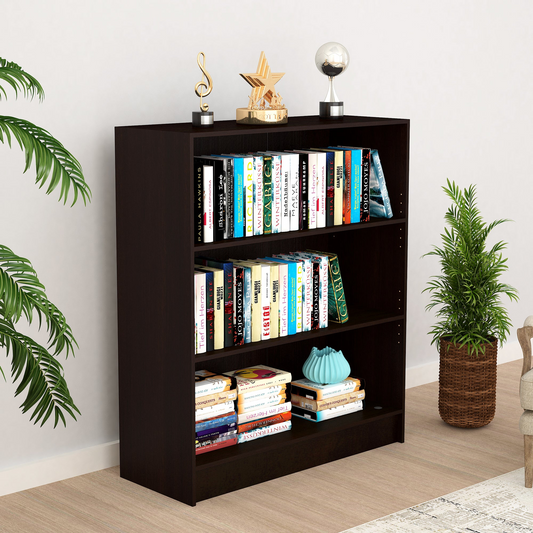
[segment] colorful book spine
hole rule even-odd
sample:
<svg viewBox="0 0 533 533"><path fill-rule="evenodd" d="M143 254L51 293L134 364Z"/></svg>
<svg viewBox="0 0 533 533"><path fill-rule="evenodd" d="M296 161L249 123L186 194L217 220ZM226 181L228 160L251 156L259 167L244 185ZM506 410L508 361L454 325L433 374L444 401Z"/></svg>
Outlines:
<svg viewBox="0 0 533 533"><path fill-rule="evenodd" d="M351 150L351 204L351 223L356 223L360 222L361 214L360 210L361 190L362 168L362 149L355 148Z"/></svg>
<svg viewBox="0 0 533 533"><path fill-rule="evenodd" d="M233 189L234 197L234 230L233 228L234 238L240 238L244 236L244 159L236 157L233 160L234 190Z"/></svg>
<svg viewBox="0 0 533 533"><path fill-rule="evenodd" d="M282 202L281 219L281 232L286 232L290 231L290 211L291 189L291 154L281 154L281 198Z"/></svg>
<svg viewBox="0 0 533 533"><path fill-rule="evenodd" d="M215 428L220 426L220 425L237 423L237 416L234 410L232 413L217 416L195 423L195 432L206 430L210 428Z"/></svg>
<svg viewBox="0 0 533 533"><path fill-rule="evenodd" d="M339 151L334 151L335 159L335 180L334 203L334 225L343 225L343 203L344 181L344 173L343 154Z"/></svg>
<svg viewBox="0 0 533 533"><path fill-rule="evenodd" d="M243 265L244 271L244 343L247 344L252 342L252 314L251 310L252 302L252 283L251 268L247 266Z"/></svg>
<svg viewBox="0 0 533 533"><path fill-rule="evenodd" d="M308 184L307 188L308 194L307 208L308 212L308 229L315 229L318 227L317 222L317 206L319 201L319 197L317 193L318 175L318 170L317 153L308 153Z"/></svg>
<svg viewBox="0 0 533 533"><path fill-rule="evenodd" d="M245 271L244 267L234 263L233 268L234 296L234 309L233 324L234 340L233 344L236 346L240 346L244 344L245 340L245 310L244 305L245 277Z"/></svg>
<svg viewBox="0 0 533 533"><path fill-rule="evenodd" d="M261 265L261 320L262 324L261 329L261 340L266 340L270 339L270 301L271 295L270 272L270 265L262 263Z"/></svg>
<svg viewBox="0 0 533 533"><path fill-rule="evenodd" d="M283 337L288 335L288 318L289 298L288 265L281 263L279 265L279 333L279 337Z"/></svg>
<svg viewBox="0 0 533 533"><path fill-rule="evenodd" d="M243 433L254 429L263 427L286 421L291 420L291 412L287 411L270 417L260 419L250 422L238 425L238 433Z"/></svg>
<svg viewBox="0 0 533 533"><path fill-rule="evenodd" d="M359 390L348 394L336 396L328 399L320 400L313 400L294 394L291 395L291 402L293 406L297 406L306 409L314 411L321 411L342 405L365 399L365 390Z"/></svg>
<svg viewBox="0 0 533 533"><path fill-rule="evenodd" d="M320 303L319 328L328 328L328 312L329 274L329 260L328 256L310 252L296 252L295 255L299 256L308 257L313 261L319 263L319 280L318 295Z"/></svg>
<svg viewBox="0 0 533 533"><path fill-rule="evenodd" d="M292 410L292 404L289 402L285 402L285 403L261 409L258 410L237 415L237 421L238 425L242 424L277 415L281 413L288 412Z"/></svg>
<svg viewBox="0 0 533 533"><path fill-rule="evenodd" d="M326 226L331 227L335 225L335 180L336 176L335 159L335 152L324 152L326 156Z"/></svg>
<svg viewBox="0 0 533 533"><path fill-rule="evenodd" d="M379 155L378 150L371 150L372 163L374 167L376 173L376 177L378 182L385 212L386 218L392 218L393 214L389 195L385 180L384 174L381 161Z"/></svg>
<svg viewBox="0 0 533 533"><path fill-rule="evenodd" d="M248 261L243 261L235 259L230 259L236 264L250 269L250 295L251 299L250 304L250 326L251 342L257 342L261 340L262 322L262 272L261 265L257 263Z"/></svg>
<svg viewBox="0 0 533 533"><path fill-rule="evenodd" d="M263 234L272 234L272 156L268 155L263 155L263 228Z"/></svg>
<svg viewBox="0 0 533 533"><path fill-rule="evenodd" d="M206 287L206 351L209 352L214 350L214 341L215 337L214 326L214 275L213 271L205 271ZM202 269L196 269L200 271Z"/></svg>
<svg viewBox="0 0 533 533"><path fill-rule="evenodd" d="M215 450L238 444L238 438L236 437L230 439L221 441L216 441L208 445L196 448L196 455L206 453Z"/></svg>
<svg viewBox="0 0 533 533"><path fill-rule="evenodd" d="M264 211L263 202L263 156L255 155L253 156L254 172L254 235L263 235L263 225L264 227L263 216Z"/></svg>
<svg viewBox="0 0 533 533"><path fill-rule="evenodd" d="M357 401L318 412L309 410L294 406L292 410L293 415L315 422L319 422L363 410L363 401Z"/></svg>
<svg viewBox="0 0 533 533"><path fill-rule="evenodd" d="M273 263L269 263L270 269L270 281L271 285L270 302L270 337L275 338L279 337L279 297L280 297L279 290L279 264Z"/></svg>
<svg viewBox="0 0 533 533"><path fill-rule="evenodd" d="M231 390L225 391L199 397L195 397L195 409L201 409L209 406L231 401L235 401L237 398L237 392L235 388Z"/></svg>
<svg viewBox="0 0 533 533"><path fill-rule="evenodd" d="M293 261L288 261L274 256L266 259L287 264L287 334L292 335L298 333L298 315L300 315L300 325L301 323L301 278L299 285L298 282L299 278L298 273L298 264ZM300 311L298 314L298 293L300 296ZM284 330L284 324L282 321L281 329L282 333ZM298 287L300 287L300 293L299 292Z"/></svg>
<svg viewBox="0 0 533 533"><path fill-rule="evenodd" d="M300 175L299 177L300 169L299 158L298 154L289 154L290 158L290 201L289 212L290 220L290 231L298 231L300 228Z"/></svg>
<svg viewBox="0 0 533 533"><path fill-rule="evenodd" d="M224 274L223 270L206 266L199 265L195 265L195 269L199 271L212 272L213 276L213 294L214 300L213 304L214 324L214 349L216 350L224 348Z"/></svg>
<svg viewBox="0 0 533 533"><path fill-rule="evenodd" d="M308 154L298 153L299 161L299 213L300 217L299 224L299 229L309 229L309 205L308 207L309 198L308 185L309 177L308 179L309 167Z"/></svg>
<svg viewBox="0 0 533 533"><path fill-rule="evenodd" d="M282 163L280 154L272 154L272 233L274 234L281 233L282 229Z"/></svg>
<svg viewBox="0 0 533 533"><path fill-rule="evenodd" d="M362 159L361 188L361 222L368 222L370 219L370 177L371 155L371 151L367 148L363 148Z"/></svg>
<svg viewBox="0 0 533 533"><path fill-rule="evenodd" d="M234 237L234 178L233 157L225 157L223 163L225 170L224 185L224 189L226 201L226 216L225 239L230 239Z"/></svg>
<svg viewBox="0 0 533 533"><path fill-rule="evenodd" d="M351 152L344 149L343 154L344 172L343 211L343 224L350 224L351 222L352 182L351 171L352 173L351 158Z"/></svg>
<svg viewBox="0 0 533 533"><path fill-rule="evenodd" d="M254 177L253 158L251 157L243 157L244 177L244 191L245 199L244 203L245 213L245 236L249 237L254 235L254 182L253 175Z"/></svg>
<svg viewBox="0 0 533 533"><path fill-rule="evenodd" d="M291 382L291 373L287 371L277 369L264 365L257 365L242 369L228 372L224 374L229 377L233 377L236 381L236 385L238 394L249 392L254 390L261 389L275 385L279 385Z"/></svg>
<svg viewBox="0 0 533 533"><path fill-rule="evenodd" d="M200 354L206 352L206 284L205 273L199 272L194 272L194 279L195 301L194 313L195 313L196 339L196 348L195 353Z"/></svg>
<svg viewBox="0 0 533 533"><path fill-rule="evenodd" d="M356 378L349 377L339 383L331 384L317 384L308 379L304 379L296 380L291 383L291 393L313 400L320 400L331 397L349 393L360 389L361 385L361 381Z"/></svg>
<svg viewBox="0 0 533 533"><path fill-rule="evenodd" d="M245 393L238 394L237 401L239 403L249 403L269 396L282 394L286 394L287 384L285 383L283 384L266 387Z"/></svg>
<svg viewBox="0 0 533 533"><path fill-rule="evenodd" d="M292 422L291 419L283 422L267 426L261 428L257 428L243 433L238 433L238 444L246 442L267 436L279 433L290 430Z"/></svg>
<svg viewBox="0 0 533 533"><path fill-rule="evenodd" d="M203 200L204 196L203 189L204 185L203 178L203 171L204 163L200 158L196 157L194 158L195 178L196 191L195 198L195 241L199 243L204 243L203 222Z"/></svg>
<svg viewBox="0 0 533 533"><path fill-rule="evenodd" d="M230 432L237 432L237 425L234 421L234 423L222 425L215 428L212 428L196 432L196 440L198 441L215 440L221 436Z"/></svg>
<svg viewBox="0 0 533 533"><path fill-rule="evenodd" d="M213 432L213 435L210 437L200 437L196 436L195 441L195 447L198 448L207 446L214 443L232 439L237 435L237 430L236 428L223 433L219 433Z"/></svg>
<svg viewBox="0 0 533 533"><path fill-rule="evenodd" d="M234 411L234 401L229 401L199 409L195 409L195 420L199 421L219 415L229 413Z"/></svg>
<svg viewBox="0 0 533 533"><path fill-rule="evenodd" d="M226 347L233 346L234 337L233 334L233 308L234 304L233 297L233 263L231 262L216 261L208 258L200 257L196 259L197 263L214 268L217 268L223 270L224 276L224 346Z"/></svg>

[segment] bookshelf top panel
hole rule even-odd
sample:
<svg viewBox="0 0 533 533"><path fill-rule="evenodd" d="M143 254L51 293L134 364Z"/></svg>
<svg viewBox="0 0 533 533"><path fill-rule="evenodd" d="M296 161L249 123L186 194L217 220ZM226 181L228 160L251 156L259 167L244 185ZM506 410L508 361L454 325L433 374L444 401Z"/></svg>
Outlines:
<svg viewBox="0 0 533 533"><path fill-rule="evenodd" d="M135 128L171 132L190 135L194 138L199 137L207 137L242 134L259 134L322 129L337 129L359 127L364 127L409 124L409 119L354 116L345 116L339 119L331 120L322 119L318 116L290 116L287 124L266 126L260 125L238 125L235 120L218 121L211 127L195 127L190 123L161 124L129 126L121 126L117 128Z"/></svg>

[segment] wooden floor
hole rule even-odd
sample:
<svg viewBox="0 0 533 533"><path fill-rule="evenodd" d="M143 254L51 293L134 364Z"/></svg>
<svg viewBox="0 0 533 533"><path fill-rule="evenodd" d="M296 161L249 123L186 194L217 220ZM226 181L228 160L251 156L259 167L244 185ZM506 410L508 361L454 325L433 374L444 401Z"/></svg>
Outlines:
<svg viewBox="0 0 533 533"><path fill-rule="evenodd" d="M52 532L57 533L123 532L244 533L338 533L348 528L522 467L523 463L523 441L518 429L518 420L521 413L518 394L521 360L498 366L497 414L492 423L483 428L466 430L449 427L440 420L437 410L438 387L436 383L407 390L406 442L385 447L202 502L192 508L121 479L117 467L0 498L0 533Z"/></svg>

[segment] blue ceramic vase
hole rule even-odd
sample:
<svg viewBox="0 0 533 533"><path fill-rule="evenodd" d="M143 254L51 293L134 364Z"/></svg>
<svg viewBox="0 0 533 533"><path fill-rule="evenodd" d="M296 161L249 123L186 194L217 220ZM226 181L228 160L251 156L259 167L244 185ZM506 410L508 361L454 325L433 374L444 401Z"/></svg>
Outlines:
<svg viewBox="0 0 533 533"><path fill-rule="evenodd" d="M319 350L315 347L313 347L309 356L302 368L303 373L306 378L316 383L325 384L337 383L342 381L350 375L350 366L348 362L341 351L337 351L329 347Z"/></svg>

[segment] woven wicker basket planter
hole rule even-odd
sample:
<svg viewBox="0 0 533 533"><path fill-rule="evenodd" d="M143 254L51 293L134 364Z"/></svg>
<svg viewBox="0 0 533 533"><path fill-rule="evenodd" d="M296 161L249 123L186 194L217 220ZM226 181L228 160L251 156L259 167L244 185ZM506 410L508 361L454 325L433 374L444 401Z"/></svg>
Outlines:
<svg viewBox="0 0 533 533"><path fill-rule="evenodd" d="M485 426L491 422L495 414L496 400L497 348L498 343L496 339L490 344L485 344L485 354L479 353L479 357L475 355L468 355L466 345L461 348L441 338L440 345L439 390L439 413L443 421L453 426L467 428L473 428Z"/></svg>

